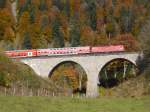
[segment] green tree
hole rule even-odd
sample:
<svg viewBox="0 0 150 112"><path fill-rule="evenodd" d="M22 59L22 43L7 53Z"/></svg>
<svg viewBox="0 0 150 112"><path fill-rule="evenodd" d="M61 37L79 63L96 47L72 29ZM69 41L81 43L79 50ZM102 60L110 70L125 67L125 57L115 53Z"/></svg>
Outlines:
<svg viewBox="0 0 150 112"><path fill-rule="evenodd" d="M25 2L22 6L18 6L19 8L18 7L19 10L18 15L18 19L19 19L21 15L22 15L24 11L28 11L29 7L30 9L31 4L31 0L25 0Z"/></svg>
<svg viewBox="0 0 150 112"><path fill-rule="evenodd" d="M140 35L139 33L139 38L141 47L143 54L142 60L141 58L139 65L139 68L141 71L142 72L148 69L150 69L150 17L149 19L146 23L146 24L142 29ZM149 74L150 76L150 73Z"/></svg>
<svg viewBox="0 0 150 112"><path fill-rule="evenodd" d="M31 40L32 44L32 48L35 49L43 48L47 48L47 42L44 36L43 35L42 31L40 27L37 26L39 25L33 24L30 26L30 29L32 29L30 32L31 38L32 42Z"/></svg>
<svg viewBox="0 0 150 112"><path fill-rule="evenodd" d="M70 35L70 38L69 39L71 46L75 47L80 45L80 28L78 23L76 19L74 18L72 18L70 22L70 33L69 31Z"/></svg>
<svg viewBox="0 0 150 112"><path fill-rule="evenodd" d="M42 15L41 18L40 25L41 29L42 29L49 25L49 19L47 15Z"/></svg>
<svg viewBox="0 0 150 112"><path fill-rule="evenodd" d="M63 7L64 5L63 9L63 13L68 17L70 17L70 4L69 0L64 0L63 5L64 3Z"/></svg>
<svg viewBox="0 0 150 112"><path fill-rule="evenodd" d="M35 8L32 4L31 7L29 10L30 22L33 23L34 23L35 19Z"/></svg>
<svg viewBox="0 0 150 112"><path fill-rule="evenodd" d="M58 17L57 16L54 20L53 18L52 25L52 33L53 43L53 47L58 47L56 48L60 47L64 47L65 43L64 45L64 39L63 34L60 30L60 21Z"/></svg>
<svg viewBox="0 0 150 112"><path fill-rule="evenodd" d="M56 7L60 10L63 10L63 7L62 0L52 0L53 4L53 5L58 6Z"/></svg>
<svg viewBox="0 0 150 112"><path fill-rule="evenodd" d="M131 8L129 7L127 8L123 6L121 9L120 14L120 20L121 24L120 22L121 29L123 33L130 32L131 32L132 28L134 21L133 23L134 17L134 16Z"/></svg>
<svg viewBox="0 0 150 112"><path fill-rule="evenodd" d="M45 1L46 0L40 0L39 10L42 11L44 11L48 9L47 5Z"/></svg>
<svg viewBox="0 0 150 112"><path fill-rule="evenodd" d="M117 31L116 30L116 26L117 24L113 15L111 14L113 13L110 13L107 18L106 28L106 32L108 37L114 37Z"/></svg>
<svg viewBox="0 0 150 112"><path fill-rule="evenodd" d="M6 0L0 0L0 8L4 8L6 5Z"/></svg>
<svg viewBox="0 0 150 112"><path fill-rule="evenodd" d="M25 34L24 32L24 37L22 45L23 50L24 49L31 49L32 47L31 39L29 33L27 31Z"/></svg>
<svg viewBox="0 0 150 112"><path fill-rule="evenodd" d="M91 1L87 1L88 7L87 11L88 15L89 24L94 31L96 30L97 23L96 10L96 5L94 0L89 0Z"/></svg>

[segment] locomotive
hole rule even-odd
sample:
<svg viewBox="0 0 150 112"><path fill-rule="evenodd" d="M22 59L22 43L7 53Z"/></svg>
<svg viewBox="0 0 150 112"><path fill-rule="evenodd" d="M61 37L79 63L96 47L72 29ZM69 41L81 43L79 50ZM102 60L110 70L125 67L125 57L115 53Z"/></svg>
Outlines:
<svg viewBox="0 0 150 112"><path fill-rule="evenodd" d="M94 47L90 46L80 47L73 47L59 48L55 48L41 49L37 49L25 50L21 50L5 51L5 53L6 55L12 58L20 58L31 57L46 56L50 56L65 55L71 55L75 54L73 55L83 54L98 53L104 53L117 52L121 52L125 51L125 49L123 45L111 45L107 46L100 46Z"/></svg>

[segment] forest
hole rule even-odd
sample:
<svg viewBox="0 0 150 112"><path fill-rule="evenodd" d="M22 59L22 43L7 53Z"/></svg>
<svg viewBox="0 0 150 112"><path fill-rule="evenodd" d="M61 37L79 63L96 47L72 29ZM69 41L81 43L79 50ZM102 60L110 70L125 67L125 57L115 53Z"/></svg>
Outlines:
<svg viewBox="0 0 150 112"><path fill-rule="evenodd" d="M0 3L0 46L6 50L19 49L28 49L43 48L58 47L81 46L94 46L114 44L121 44L125 45L127 51L134 51L138 50L138 41L137 37L148 16L150 15L150 0L1 0Z"/></svg>
<svg viewBox="0 0 150 112"><path fill-rule="evenodd" d="M68 47L87 46L114 45L121 44L125 46L126 51L132 52L141 50L141 43L148 42L139 38L139 34L143 39L149 36L144 37L147 32L141 33L143 31L143 27L146 25L150 15L150 0L0 0L0 49L5 50L14 50L31 49ZM61 82L59 85L67 88L71 86L74 92L81 89L85 89L87 80L86 75L82 69L78 65L71 63L67 63L57 68L54 72L52 77L56 82ZM134 74L134 67L128 62L117 61L108 65L107 69L108 75L113 74L113 76L108 77L121 77L118 81L122 83L122 75L124 76L123 72L124 70L124 62L127 66L127 75L132 78ZM149 54L147 54L147 48L144 53L146 53L146 58L139 63L142 73L145 69L144 66L150 66L146 59L149 59ZM106 69L102 69L102 78L109 82L106 78ZM118 74L121 74L116 76L115 70L119 70ZM105 81L103 86L109 86ZM82 82L78 81L82 78ZM149 47L144 46L144 49Z"/></svg>

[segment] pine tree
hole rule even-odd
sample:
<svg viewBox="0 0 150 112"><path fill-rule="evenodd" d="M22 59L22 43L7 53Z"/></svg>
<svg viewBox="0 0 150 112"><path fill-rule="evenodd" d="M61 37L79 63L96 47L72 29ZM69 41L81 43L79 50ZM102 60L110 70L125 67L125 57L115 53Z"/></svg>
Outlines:
<svg viewBox="0 0 150 112"><path fill-rule="evenodd" d="M139 35L139 39L141 44L141 48L143 53L143 58L140 60L138 61L140 61L139 66L139 68L141 71L142 72L147 69L150 69L150 17L149 19L146 23L146 24L142 29L141 33Z"/></svg>
<svg viewBox="0 0 150 112"><path fill-rule="evenodd" d="M52 0L53 4L53 5L58 6L56 7L60 10L63 10L63 7L62 0Z"/></svg>
<svg viewBox="0 0 150 112"><path fill-rule="evenodd" d="M46 0L40 0L39 10L42 11L44 11L48 9L47 5L45 1Z"/></svg>
<svg viewBox="0 0 150 112"><path fill-rule="evenodd" d="M36 22L35 21L35 8L32 4L31 7L29 11L30 21L32 23Z"/></svg>
<svg viewBox="0 0 150 112"><path fill-rule="evenodd" d="M69 19L70 15L70 4L69 0L64 0L64 1L63 5L64 3L63 11L64 15L68 17Z"/></svg>
<svg viewBox="0 0 150 112"><path fill-rule="evenodd" d="M88 3L88 7L87 11L88 15L89 24L94 31L96 30L97 23L96 10L96 5L94 0L89 1L86 3Z"/></svg>
<svg viewBox="0 0 150 112"><path fill-rule="evenodd" d="M53 47L64 47L64 39L63 34L60 30L60 22L58 17L56 17L52 22L52 33L53 43Z"/></svg>
<svg viewBox="0 0 150 112"><path fill-rule="evenodd" d="M76 19L74 18L72 18L70 22L70 39L69 39L71 46L75 47L80 45L80 28L78 23Z"/></svg>
<svg viewBox="0 0 150 112"><path fill-rule="evenodd" d="M22 45L23 50L24 49L31 49L32 47L32 46L29 33L27 31L25 34L24 32L24 37Z"/></svg>
<svg viewBox="0 0 150 112"><path fill-rule="evenodd" d="M30 34L31 38L32 46L33 49L38 49L47 48L47 42L45 36L43 36L43 33L41 28L37 26L39 25L35 24L37 23L33 24L30 26L31 27L29 28L33 30L30 30Z"/></svg>
<svg viewBox="0 0 150 112"><path fill-rule="evenodd" d="M6 0L0 0L0 8L3 8L6 6ZM2 9L0 9L0 10L1 10Z"/></svg>
<svg viewBox="0 0 150 112"><path fill-rule="evenodd" d="M49 25L49 19L47 15L42 15L41 17L40 26L41 30L42 29Z"/></svg>
<svg viewBox="0 0 150 112"><path fill-rule="evenodd" d="M109 15L107 17L106 30L107 36L110 37L114 37L116 32L116 23L115 19L113 15L113 8L110 8L109 13Z"/></svg>
<svg viewBox="0 0 150 112"><path fill-rule="evenodd" d="M25 3L20 7L19 5L18 8L19 6L18 17L17 19L19 20L19 19L22 15L24 12L29 10L31 5L31 0L25 0Z"/></svg>
<svg viewBox="0 0 150 112"><path fill-rule="evenodd" d="M120 16L121 24L121 28L123 33L130 32L131 32L133 23L133 18L134 20L133 16L134 18L133 14L132 9L128 7L129 8L123 7L122 8L120 13L122 14L120 14L121 18Z"/></svg>

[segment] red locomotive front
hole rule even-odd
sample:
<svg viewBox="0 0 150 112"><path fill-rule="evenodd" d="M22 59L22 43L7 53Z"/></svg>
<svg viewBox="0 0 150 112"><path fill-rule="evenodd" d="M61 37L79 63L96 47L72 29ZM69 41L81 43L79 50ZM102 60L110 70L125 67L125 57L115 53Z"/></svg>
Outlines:
<svg viewBox="0 0 150 112"><path fill-rule="evenodd" d="M37 54L36 50L16 50L12 51L5 51L5 54L10 57L14 58L23 57L28 57L37 56Z"/></svg>

